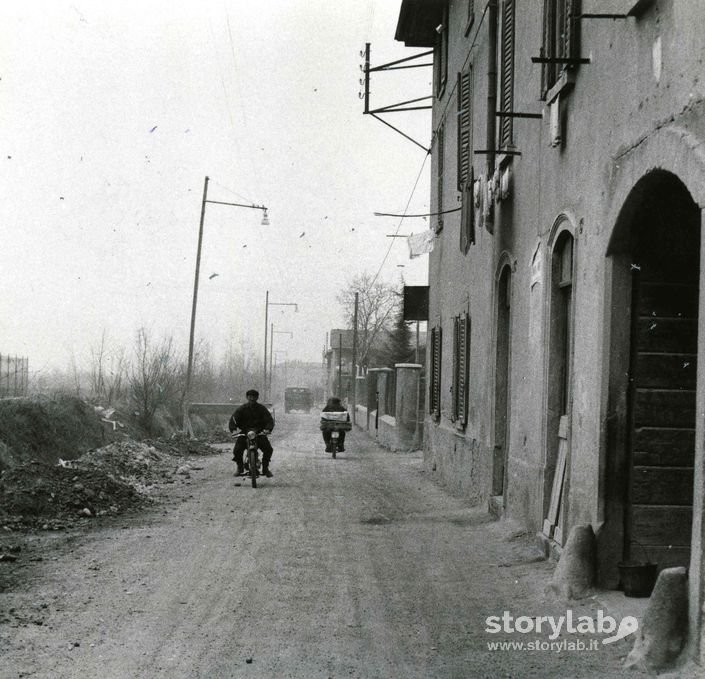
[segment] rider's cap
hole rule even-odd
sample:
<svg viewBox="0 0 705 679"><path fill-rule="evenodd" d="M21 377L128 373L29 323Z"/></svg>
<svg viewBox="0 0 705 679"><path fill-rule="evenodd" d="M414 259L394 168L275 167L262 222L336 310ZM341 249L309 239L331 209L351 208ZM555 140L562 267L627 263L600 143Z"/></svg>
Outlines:
<svg viewBox="0 0 705 679"><path fill-rule="evenodd" d="M256 398L260 397L259 396L259 392L258 391L254 389L251 389L246 392L246 397L253 396Z"/></svg>

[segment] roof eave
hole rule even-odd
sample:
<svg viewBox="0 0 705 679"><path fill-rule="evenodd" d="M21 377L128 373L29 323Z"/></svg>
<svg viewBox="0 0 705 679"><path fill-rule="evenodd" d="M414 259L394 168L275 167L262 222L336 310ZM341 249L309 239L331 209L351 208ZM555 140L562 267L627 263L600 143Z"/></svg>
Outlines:
<svg viewBox="0 0 705 679"><path fill-rule="evenodd" d="M443 10L448 0L402 0L395 36L395 40L403 42L407 47L416 47L431 48L435 46L437 39L436 27L443 21Z"/></svg>

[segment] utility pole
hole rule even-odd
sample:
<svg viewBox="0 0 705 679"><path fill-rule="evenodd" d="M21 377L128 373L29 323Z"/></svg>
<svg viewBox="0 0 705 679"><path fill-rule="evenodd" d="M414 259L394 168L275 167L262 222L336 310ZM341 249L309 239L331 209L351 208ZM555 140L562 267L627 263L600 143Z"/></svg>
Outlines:
<svg viewBox="0 0 705 679"><path fill-rule="evenodd" d="M342 329L339 333L339 353L338 380L338 397L341 398L342 396Z"/></svg>
<svg viewBox="0 0 705 679"><path fill-rule="evenodd" d="M194 344L196 315L202 245L204 227L205 211L207 203L261 210L263 211L262 225L268 225L267 207L263 205L246 204L207 200L209 177L205 177L200 219L197 249L190 329L188 358L186 380L183 402L183 430L188 433L189 437L193 437L193 433L189 413L194 356Z"/></svg>
<svg viewBox="0 0 705 679"><path fill-rule="evenodd" d="M356 391L357 383L357 365L358 317L358 309L359 293L355 292L354 314L353 321L353 337L352 360L353 383L352 392L352 418L353 424L356 424L356 411L357 395Z"/></svg>
<svg viewBox="0 0 705 679"><path fill-rule="evenodd" d="M194 339L200 268L204 223L209 177L205 177L200 218L197 248L193 293L191 319L190 326L189 347L186 380L185 390L183 404L183 430L188 433L189 437L193 437L193 433L189 415L191 381L193 368Z"/></svg>
<svg viewBox="0 0 705 679"><path fill-rule="evenodd" d="M298 310L298 304L291 302L282 303L280 302L269 302L269 292L267 289L266 294L265 317L264 355L263 368L263 384L262 388L264 393L262 400L266 401L268 396L267 391L268 386L267 377L268 348L267 337L269 331L268 312L268 306L293 306L296 313Z"/></svg>
<svg viewBox="0 0 705 679"><path fill-rule="evenodd" d="M271 399L271 394L273 378L273 345L274 337L273 339L274 331L274 326L273 321L270 325L270 342L269 377L269 384L267 390L267 394L270 395L270 401Z"/></svg>
<svg viewBox="0 0 705 679"><path fill-rule="evenodd" d="M266 293L265 316L264 350L263 371L263 382L262 387L263 393L262 397L263 403L266 399L267 379L268 342L267 344L268 318L269 292L267 289Z"/></svg>

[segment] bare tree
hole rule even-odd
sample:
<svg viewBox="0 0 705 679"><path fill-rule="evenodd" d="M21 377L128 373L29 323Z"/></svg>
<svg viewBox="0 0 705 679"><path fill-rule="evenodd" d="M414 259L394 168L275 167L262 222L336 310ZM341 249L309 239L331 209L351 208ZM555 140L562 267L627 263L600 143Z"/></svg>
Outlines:
<svg viewBox="0 0 705 679"><path fill-rule="evenodd" d="M124 395L124 384L127 371L127 362L124 348L116 348L110 345L105 329L103 330L99 343L90 349L90 365L89 378L91 390L91 396L98 401L113 405Z"/></svg>
<svg viewBox="0 0 705 679"><path fill-rule="evenodd" d="M120 347L112 350L108 360L108 365L104 376L105 398L108 405L114 405L124 398L126 389L125 384L127 380L128 372L128 362L124 348Z"/></svg>
<svg viewBox="0 0 705 679"><path fill-rule="evenodd" d="M71 376L73 384L73 391L75 395L80 397L81 393L81 373L79 368L74 350L72 349L69 361L69 369Z"/></svg>
<svg viewBox="0 0 705 679"><path fill-rule="evenodd" d="M392 313L399 301L398 294L392 285L376 281L370 273L363 273L352 278L347 284L346 288L337 296L337 300L344 308L348 327L352 328L354 321L355 296L358 292L358 360L360 364L368 364L376 358L375 342L381 338L382 331L391 328L393 317Z"/></svg>
<svg viewBox="0 0 705 679"><path fill-rule="evenodd" d="M135 362L132 366L129 379L132 397L137 405L139 422L148 433L153 433L155 415L158 409L166 408L174 412L179 412L179 400L182 374L183 370L175 350L172 337L165 338L157 342L153 340L149 331L141 327L137 332L135 344Z"/></svg>
<svg viewBox="0 0 705 679"><path fill-rule="evenodd" d="M106 346L106 332L104 328L98 345L90 347L90 357L91 361L90 370L90 378L91 394L94 399L102 400L105 391L104 376L104 364L107 351Z"/></svg>

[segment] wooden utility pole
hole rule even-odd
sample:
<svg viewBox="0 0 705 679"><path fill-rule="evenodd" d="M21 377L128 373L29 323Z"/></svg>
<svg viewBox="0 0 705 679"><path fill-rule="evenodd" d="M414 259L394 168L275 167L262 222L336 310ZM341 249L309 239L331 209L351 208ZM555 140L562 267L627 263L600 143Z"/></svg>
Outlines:
<svg viewBox="0 0 705 679"><path fill-rule="evenodd" d="M183 405L183 429L190 437L194 437L189 416L191 377L192 379L195 327L201 256L204 223L209 177L205 177L199 228L193 293L189 343L189 348L185 389Z"/></svg>
<svg viewBox="0 0 705 679"><path fill-rule="evenodd" d="M262 401L266 403L267 375L268 345L268 316L269 296L269 292L267 289L266 293L265 316L264 350L263 371L263 379L262 388L263 392L262 397Z"/></svg>
<svg viewBox="0 0 705 679"><path fill-rule="evenodd" d="M353 382L352 389L352 419L354 425L356 422L356 408L357 396L356 392L357 380L357 357L358 309L359 293L356 291L355 296L354 312L353 321L353 336L352 359L352 378Z"/></svg>
<svg viewBox="0 0 705 679"><path fill-rule="evenodd" d="M342 398L342 329L339 333L339 351L338 364L339 362L338 371L338 388L337 390L339 398Z"/></svg>

